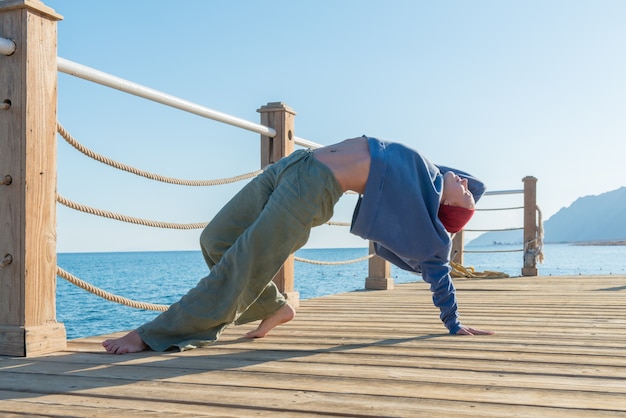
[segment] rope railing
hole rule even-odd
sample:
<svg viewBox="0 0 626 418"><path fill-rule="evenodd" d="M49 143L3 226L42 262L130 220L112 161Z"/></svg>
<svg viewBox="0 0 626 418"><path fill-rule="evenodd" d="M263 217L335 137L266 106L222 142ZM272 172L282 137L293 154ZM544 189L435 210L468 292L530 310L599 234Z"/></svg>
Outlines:
<svg viewBox="0 0 626 418"><path fill-rule="evenodd" d="M183 224L178 224L154 221L131 217L126 216L78 204L62 197L63 196L57 195L58 202L73 209L99 216L103 216L108 218L142 225L146 226L176 229L200 229L205 227L207 223ZM71 283L87 291L112 302L123 304L130 307L141 309L163 311L167 309L167 306L135 301L116 295L110 293L91 285L57 266L57 275ZM321 265L345 265L364 261L374 256L370 254L356 259L332 262L313 260L298 257L294 257L295 261L312 264ZM11 263L13 258L6 256L4 260L0 263L0 268ZM351 223L339 222L327 222L332 226L349 226Z"/></svg>
<svg viewBox="0 0 626 418"><path fill-rule="evenodd" d="M352 264L360 262L365 261L375 256L373 254L369 254L365 256L350 260L338 261L324 261L312 260L294 256L294 260L300 262L317 265L343 265Z"/></svg>
<svg viewBox="0 0 626 418"><path fill-rule="evenodd" d="M200 229L205 227L207 223L198 223L184 224L147 220L123 215L79 204L57 194L57 201L65 206L94 215L136 224L153 227L176 229ZM71 283L85 290L112 302L123 304L127 306L142 309L162 311L167 309L167 306L135 301L104 291L72 275L68 272L57 266L57 275ZM459 263L451 264L454 276L458 278L464 277L468 278L503 277L504 273L487 271L483 272L477 272L471 267L463 267ZM327 261L313 260L295 256L294 261L310 264L332 266L352 264L365 261L372 258L375 254L370 254L352 260L334 261ZM492 250L488 251L472 250L464 250L463 253L485 253L518 252L525 251L523 249L515 250ZM350 226L350 222L337 222L329 221L325 224L332 226ZM507 228L500 231L524 229L522 228ZM482 231L499 231L496 229ZM5 265L4 260L0 267ZM478 230L466 230L470 231L480 231ZM9 260L6 264L10 264Z"/></svg>
<svg viewBox="0 0 626 418"><path fill-rule="evenodd" d="M61 277L71 283L89 292L109 301L125 305L133 308L158 311L164 311L168 309L169 306L135 301L130 299L113 294L90 284L74 276L57 265L57 276Z"/></svg>
<svg viewBox="0 0 626 418"><path fill-rule="evenodd" d="M144 226L168 229L178 229L182 230L201 229L207 225L207 222L189 223L176 223L150 220L124 215L113 212L100 209L77 203L57 194L57 202L72 209L98 216L125 222Z"/></svg>
<svg viewBox="0 0 626 418"><path fill-rule="evenodd" d="M184 223L178 223L150 220L142 218L134 217L96 208L86 205L78 203L66 198L59 194L57 194L57 202L69 208L93 215L120 221L144 226L168 229L188 230L195 229L202 229L207 226L208 222ZM330 221L325 224L332 226L350 226L350 223L344 222L330 222Z"/></svg>
<svg viewBox="0 0 626 418"><path fill-rule="evenodd" d="M237 176L226 178L211 180L187 180L163 176L142 170L116 161L102 155L88 148L75 139L61 124L57 122L57 131L66 141L66 142L85 155L97 161L115 168L140 176L153 180L177 185L192 186L214 186L227 184L252 178L260 174L264 170L259 170Z"/></svg>
<svg viewBox="0 0 626 418"><path fill-rule="evenodd" d="M69 144L85 155L109 166L151 179L179 185L212 186L236 181L258 175L260 171L226 179L201 181L193 180L184 180L161 176L157 174L146 172L105 157L86 147L73 138L61 124L57 122L57 131ZM67 207L94 215L135 224L152 227L175 229L200 229L206 226L206 222L184 224L149 220L133 217L95 208L77 203L57 194L57 201ZM134 301L105 291L89 284L57 266L57 275L65 280L107 300L135 308L161 311L166 310L166 306ZM353 260L333 261L326 261L312 260L294 256L294 261L318 265L344 265L361 262L372 258L375 254L369 254ZM453 272L456 277L500 277L504 273L494 272L477 273L471 268L466 268L460 265L453 265ZM350 222L337 222L329 221L325 224L333 226L350 226ZM464 250L465 253L487 252L504 252L523 251L523 248L518 250L484 251L472 251ZM477 230L465 230L468 231L497 231L518 230L524 228L507 228L505 229ZM492 192L491 195L504 194L512 194L512 190L502 192ZM506 208L484 209L491 210L520 209L516 208ZM0 267L10 264L6 257Z"/></svg>
<svg viewBox="0 0 626 418"><path fill-rule="evenodd" d="M58 202L71 208L96 215L147 226L165 228L188 229L199 229L204 227L207 223L181 224L153 221L121 215L75 203L58 195ZM83 289L112 302L123 304L127 306L139 309L162 311L166 310L167 306L135 301L105 291L89 284L57 266L57 275L71 283ZM508 276L501 272L486 271L482 272L476 272L473 267L465 267L457 263L451 263L453 276L457 278L491 278ZM332 266L352 264L365 261L372 258L375 254L370 254L352 260L334 261L327 261L313 260L295 256L294 261L310 264ZM464 250L465 253L486 253L521 252L525 249L491 251L471 250ZM330 222L326 224L333 226L350 226L349 222ZM12 259L7 262L6 256L4 261L0 264L0 268L11 263ZM540 246L536 257L542 257ZM508 228L503 230L515 230L524 228Z"/></svg>
<svg viewBox="0 0 626 418"><path fill-rule="evenodd" d="M520 227L497 228L487 229L481 229L465 228L463 232L501 232L523 230L524 226ZM524 189L512 189L510 190L488 191L484 193L484 196L496 196L518 194L524 194ZM524 251L524 248L505 250L467 250L463 247L463 253L495 253L518 252ZM507 211L524 209L524 206L515 206L513 207L489 208L476 208L476 211L486 212L493 211Z"/></svg>
<svg viewBox="0 0 626 418"><path fill-rule="evenodd" d="M520 252L524 252L524 265L534 265L531 259L543 261L543 255L542 250L543 242L543 229L540 209L537 206L536 210L538 215L537 236L534 240L527 242L519 248L514 249L484 250L468 250L464 248L461 238L460 247L454 248L454 255L458 254L459 250L463 254L509 253ZM477 273L472 267L468 268L463 267L460 263L451 262L452 271L453 277L464 277L468 278L485 277L508 277L508 275L498 272L489 272ZM467 228L462 231L467 232L495 232L525 230L525 226L520 227L515 227L491 229L477 229ZM496 196L500 195L525 194L525 189L517 189L515 190L510 190L492 191L485 193L485 196ZM513 210L526 209L525 206L514 206L512 207L488 208L477 208L476 211L482 211L486 212L493 211L509 211Z"/></svg>
<svg viewBox="0 0 626 418"><path fill-rule="evenodd" d="M133 308L146 310L159 311L164 311L168 309L168 305L163 305L137 301L111 293L89 283L73 275L57 265L57 276L62 278L70 283L106 300ZM294 257L295 260L300 262L319 265L345 265L365 261L374 256L374 254L370 254L366 256L351 260L340 261L334 262L311 260L298 257ZM4 267L12 262L12 258L6 257L0 264L0 268Z"/></svg>
<svg viewBox="0 0 626 418"><path fill-rule="evenodd" d="M193 186L213 186L222 185L254 177L262 172L262 170L228 178L212 180L186 180L168 177L163 176L138 169L134 167L121 163L99 154L78 142L61 124L57 122L57 131L69 144L85 155L95 160L112 167L154 180L178 185ZM57 202L69 208L94 215L125 222L151 227L186 230L193 229L203 229L207 224L206 222L186 223L178 223L149 220L125 215L84 205L76 202L57 194ZM350 226L350 223L342 222L332 222L330 220L327 224L333 226ZM10 176L6 176L0 183L1 184L10 184L12 180Z"/></svg>
<svg viewBox="0 0 626 418"><path fill-rule="evenodd" d="M278 134L274 129L260 124L254 123L210 109L176 97L65 59L57 56L57 65L58 71L175 108L210 119L274 138ZM88 157L107 165L146 178L172 184L190 186L212 186L230 183L254 177L263 172L260 170L233 177L214 180L187 180L163 176L142 170L106 157L86 147L76 140L61 124L57 122L57 132L73 147ZM206 226L207 222L191 223L185 224L150 220L129 216L95 208L77 203L57 194L57 202L70 208L102 217L145 226L172 229L200 229ZM133 301L110 293L92 286L57 266L57 275L78 286L108 300L141 309L166 310L166 306ZM342 265L361 262L372 258L374 253L357 259L340 261L320 261L294 257L294 261L319 265ZM322 146L302 138L294 137L295 144L314 149ZM506 190L502 191L488 192L485 195L501 195L523 193L523 190ZM348 222L330 222L326 224L333 226L351 226ZM507 210L520 208L499 208L497 209L478 209L481 210ZM461 267L454 267L455 271L469 271ZM0 50L4 52L3 45L0 41ZM508 228L503 230L512 230L524 228ZM472 277L477 277L475 272ZM10 104L5 103L9 108Z"/></svg>
<svg viewBox="0 0 626 418"><path fill-rule="evenodd" d="M254 177L262 172L262 170L230 178L214 180L184 180L163 176L145 171L116 161L102 155L88 148L75 139L61 124L57 122L57 132L73 147L85 155L99 162L121 170L153 180L179 185L192 186L213 186L225 184ZM151 227L174 229L201 229L207 226L206 222L184 224L150 220L129 216L80 204L57 194L57 202L69 208L94 215L125 222ZM139 309L162 311L166 310L167 306L136 301L113 294L92 285L57 266L57 275L75 285L106 300ZM296 261L305 263L321 265L342 265L360 262L370 258L374 255L369 255L358 259L333 262L326 262L295 257ZM327 224L333 226L350 226L349 222L334 222L328 221ZM0 268L4 267L12 262L12 258L8 255L0 264ZM11 178L6 175L1 184L11 184Z"/></svg>

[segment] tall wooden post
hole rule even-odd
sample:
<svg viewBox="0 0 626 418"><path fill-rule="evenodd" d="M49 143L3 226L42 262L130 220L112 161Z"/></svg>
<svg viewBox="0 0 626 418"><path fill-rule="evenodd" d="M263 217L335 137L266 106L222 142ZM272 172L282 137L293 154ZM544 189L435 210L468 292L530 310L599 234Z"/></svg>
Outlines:
<svg viewBox="0 0 626 418"><path fill-rule="evenodd" d="M374 290L390 290L394 288L394 281L390 274L391 267L389 262L378 256L374 256L369 259L368 266L368 276L365 283L365 289ZM369 254L374 254L374 245L371 240L369 243Z"/></svg>
<svg viewBox="0 0 626 418"><path fill-rule="evenodd" d="M463 265L464 261L464 231L462 230L454 234L452 241L452 246L450 258L453 262Z"/></svg>
<svg viewBox="0 0 626 418"><path fill-rule="evenodd" d="M0 103L4 104L0 111L0 177L5 179L0 187L0 257L5 261L0 269L0 355L33 356L61 350L66 347L65 327L56 321L56 180L57 32L57 22L63 18L38 0L0 0L0 36L12 40L16 45L16 51L10 56L0 55Z"/></svg>
<svg viewBox="0 0 626 418"><path fill-rule="evenodd" d="M261 115L261 124L275 129L277 133L273 138L261 135L261 166L262 168L277 161L293 152L295 147L294 136L294 121L296 113L289 107L283 103L279 102L271 102L257 110ZM299 306L299 293L294 290L294 258L292 254L285 262L279 272L274 276L273 280L289 302L295 307Z"/></svg>
<svg viewBox="0 0 626 418"><path fill-rule="evenodd" d="M524 187L524 229L523 233L524 253L523 267L521 272L523 276L537 276L538 272L536 265L536 258L535 254L538 247L537 215L536 192L536 188L537 178L531 176L523 177Z"/></svg>

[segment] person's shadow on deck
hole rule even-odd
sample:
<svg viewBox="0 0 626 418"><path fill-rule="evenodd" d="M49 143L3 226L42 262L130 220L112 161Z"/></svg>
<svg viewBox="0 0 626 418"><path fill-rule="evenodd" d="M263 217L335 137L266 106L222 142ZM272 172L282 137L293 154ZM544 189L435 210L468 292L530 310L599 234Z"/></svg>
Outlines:
<svg viewBox="0 0 626 418"><path fill-rule="evenodd" d="M196 385L206 385L208 390L214 385L238 386L236 378L223 383L215 373L225 376L222 372L236 372L240 377L246 373L257 374L277 374L276 367L264 368L260 366L274 362L287 362L281 365L285 371L296 361L306 357L335 353L350 353L370 347L390 346L448 336L448 333L399 338L391 338L369 342L351 343L311 349L277 348L279 344L274 343L267 346L253 344L250 339L241 338L219 341L212 345L187 352L170 351L162 353L150 351L121 355L115 355L99 351L86 351L54 354L35 358L0 357L0 401L37 398L58 395L100 398L112 397L145 401L152 397L141 392L147 390L154 390L154 386L144 384L157 382L161 385L180 385L180 377L189 377L183 381ZM323 372L325 360L311 362L318 367L307 369L307 374L332 377ZM238 345L243 346L239 351L223 353L224 349L236 349ZM109 389L131 385L134 387L121 391ZM206 406L216 401L207 396ZM171 399L161 400L176 402L173 394ZM5 411L1 401L0 412ZM160 387L160 393L168 393ZM108 388L101 392L95 389ZM177 382L169 382L173 378Z"/></svg>

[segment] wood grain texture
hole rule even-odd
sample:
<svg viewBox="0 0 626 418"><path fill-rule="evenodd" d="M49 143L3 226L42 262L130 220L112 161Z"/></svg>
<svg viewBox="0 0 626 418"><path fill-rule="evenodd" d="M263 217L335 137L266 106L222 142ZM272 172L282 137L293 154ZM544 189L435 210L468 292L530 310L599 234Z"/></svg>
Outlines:
<svg viewBox="0 0 626 418"><path fill-rule="evenodd" d="M614 417L626 415L626 309L626 276L577 276L457 280L462 319L469 326L496 330L497 335L485 337L449 336L441 324L426 283L401 284L389 291L359 291L301 301L297 319L277 328L263 340L245 340L240 337L257 324L229 328L214 346L191 351L160 353L148 352L119 356L106 354L99 343L106 337L92 337L70 341L66 350L32 359L0 357L0 413L87 416L303 416L418 417L434 414L461 417Z"/></svg>

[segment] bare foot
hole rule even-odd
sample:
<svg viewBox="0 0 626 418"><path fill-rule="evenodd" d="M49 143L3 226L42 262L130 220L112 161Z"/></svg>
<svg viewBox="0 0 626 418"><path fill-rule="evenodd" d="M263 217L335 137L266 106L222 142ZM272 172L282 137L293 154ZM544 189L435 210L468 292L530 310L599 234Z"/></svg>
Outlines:
<svg viewBox="0 0 626 418"><path fill-rule="evenodd" d="M117 354L121 354L138 352L148 350L149 348L142 340L138 332L134 330L122 337L115 339L105 340L102 344L105 349L110 353Z"/></svg>
<svg viewBox="0 0 626 418"><path fill-rule="evenodd" d="M262 320L258 327L256 329L245 334L245 338L262 338L270 331L274 328L279 325L287 322L291 320L295 317L296 313L295 309L288 303L283 306L271 316Z"/></svg>

